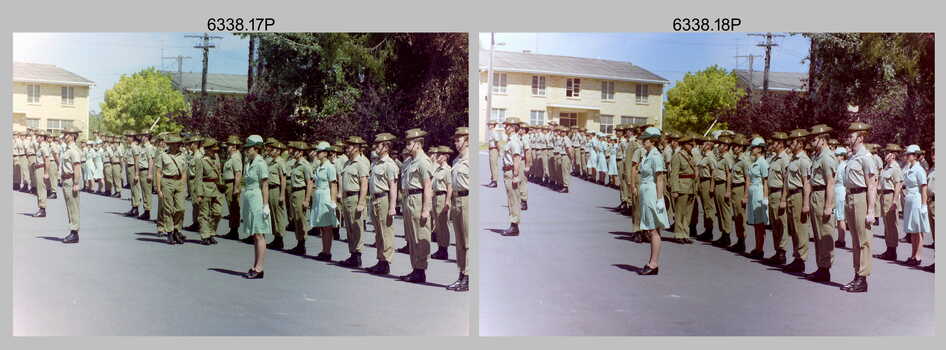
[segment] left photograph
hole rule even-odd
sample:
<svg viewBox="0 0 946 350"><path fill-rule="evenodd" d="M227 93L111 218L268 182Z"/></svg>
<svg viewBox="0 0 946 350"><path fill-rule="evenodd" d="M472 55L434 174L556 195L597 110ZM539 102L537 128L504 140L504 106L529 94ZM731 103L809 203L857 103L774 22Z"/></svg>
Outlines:
<svg viewBox="0 0 946 350"><path fill-rule="evenodd" d="M12 82L13 244L13 336L79 336L140 335L167 336L472 335L468 226L469 161L469 33L14 33Z"/></svg>

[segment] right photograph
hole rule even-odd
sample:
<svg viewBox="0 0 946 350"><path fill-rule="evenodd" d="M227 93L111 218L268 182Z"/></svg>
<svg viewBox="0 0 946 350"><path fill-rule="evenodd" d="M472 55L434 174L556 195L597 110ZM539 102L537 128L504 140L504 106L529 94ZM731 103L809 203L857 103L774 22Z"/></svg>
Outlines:
<svg viewBox="0 0 946 350"><path fill-rule="evenodd" d="M935 256L934 33L815 33L759 32L755 33L479 33L477 185L479 222L472 226L479 238L479 334L486 336L900 336L935 334Z"/></svg>

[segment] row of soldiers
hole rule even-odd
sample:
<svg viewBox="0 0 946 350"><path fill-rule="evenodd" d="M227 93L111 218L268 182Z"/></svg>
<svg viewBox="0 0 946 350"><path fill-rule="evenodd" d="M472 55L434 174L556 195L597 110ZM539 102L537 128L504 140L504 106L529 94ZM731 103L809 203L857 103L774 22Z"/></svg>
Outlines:
<svg viewBox="0 0 946 350"><path fill-rule="evenodd" d="M365 221L373 222L378 263L366 270L379 275L389 274L394 251L393 217L403 211L407 246L397 250L411 255L413 271L401 279L410 282L425 282L428 257L447 261L451 221L454 230L460 277L447 289L468 291L468 202L469 186L468 131L462 126L455 131L454 145L459 152L450 166L447 161L454 152L449 146L437 146L424 150L425 130L410 129L403 140L408 144L400 154L392 152L396 137L389 133L377 134L370 153L366 152L367 143L359 136L351 136L332 145L323 141L312 144L300 141L283 142L271 137L258 147L267 171L268 203L253 210L269 210L272 241L265 245L270 249L283 249L283 231L293 231L298 244L288 253L306 255L306 234L322 235L323 247L316 260L331 261L332 239L339 239L339 226L345 226L350 256L338 264L360 269ZM156 221L158 235L166 236L169 244L184 244L184 230L200 232L200 245L216 244L217 229L222 218L228 219L230 229L222 237L254 243L253 235L241 238L241 216L247 215L245 192L250 162L242 152L249 145L234 135L222 140L199 136L127 131L122 135L94 134L89 149L83 151L78 144L78 129L68 129L61 138L36 129L14 134L14 189L37 194L39 210L35 217L45 217L46 200L59 181L68 171L69 183L61 182L68 201L75 200L76 210L68 210L71 230L64 243L78 243L78 190L120 198L122 183L131 189L131 209L125 214L143 220L151 220L153 192L158 198ZM80 170L98 154L104 159L99 175ZM186 201L191 201L191 226L183 227ZM82 185L90 177L103 184L97 189ZM431 235L439 248L430 256ZM79 167L77 172L70 172L73 162Z"/></svg>
<svg viewBox="0 0 946 350"><path fill-rule="evenodd" d="M815 241L818 269L806 276L815 281L829 281L834 247L844 247L845 227L852 231L857 277L844 288L849 291L865 291L871 256L869 226L879 224L879 217L884 216L887 250L877 258L895 260L898 232L905 232L914 249L906 265L919 266L922 234L933 232L928 223L908 230L898 229L909 218L920 223L934 220L926 205L932 207L934 195L931 184L936 174L920 155L911 173L916 180L911 185L914 197L923 194L912 206L907 204L907 196L901 192L900 167L905 165L908 154L918 154L916 150L905 152L899 145L888 145L885 149L862 142L871 128L866 123L853 123L845 135L852 154L836 140L827 136L834 130L824 125L771 134L767 145L759 135L749 137L727 131L719 132L717 137L664 133L656 143L666 171L663 193L668 215L674 219L668 230L674 232L674 240L687 245L694 239L746 254L746 238L748 173L752 164L750 140L758 137L766 167L768 221L765 227L773 232L775 254L767 258L762 257L763 236L756 235L756 247L746 255L781 267L788 272L805 272L809 241ZM514 117L505 121L505 135L498 133L492 124L489 137L492 182L496 179L494 167L502 155L502 169L512 177L526 174L540 184L550 184L567 193L568 177L558 174L576 164L570 175L619 188L619 207L632 217L632 229L638 241L644 240L640 230L639 165L646 154L638 138L650 125L617 125L613 136L556 125L528 126ZM507 184L511 226L505 234L518 235L519 211L526 209L527 186L520 180ZM846 198L858 198L870 183L870 212L859 213L872 218L865 224L850 224L844 218ZM846 171L851 159L869 159L863 167L873 170ZM793 261L787 264L787 239L793 239ZM696 229L701 207L704 230L698 234ZM607 168L605 176L616 170L618 178L602 177L601 165ZM601 150L615 161L600 161ZM544 157L548 144L554 157ZM881 150L888 159L887 163L880 160ZM935 264L923 268L933 272ZM723 233L716 239L715 231Z"/></svg>

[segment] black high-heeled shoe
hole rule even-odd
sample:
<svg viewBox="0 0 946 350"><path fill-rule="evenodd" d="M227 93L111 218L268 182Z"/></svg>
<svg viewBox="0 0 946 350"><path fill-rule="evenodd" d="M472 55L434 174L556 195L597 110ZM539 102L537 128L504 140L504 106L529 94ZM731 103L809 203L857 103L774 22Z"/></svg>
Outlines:
<svg viewBox="0 0 946 350"><path fill-rule="evenodd" d="M653 268L652 269L649 265L645 265L643 269L639 271L639 275L658 275L659 269L659 267Z"/></svg>
<svg viewBox="0 0 946 350"><path fill-rule="evenodd" d="M256 271L252 269L250 269L248 273L244 275L244 278L249 279L260 279L264 278L264 271Z"/></svg>

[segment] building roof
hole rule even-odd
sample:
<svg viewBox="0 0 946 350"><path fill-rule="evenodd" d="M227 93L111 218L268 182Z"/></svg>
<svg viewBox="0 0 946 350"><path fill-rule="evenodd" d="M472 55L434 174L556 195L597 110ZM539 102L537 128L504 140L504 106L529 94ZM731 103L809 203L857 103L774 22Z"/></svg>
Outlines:
<svg viewBox="0 0 946 350"><path fill-rule="evenodd" d="M247 94L247 75L207 73L207 92L212 93L237 94ZM174 86L190 92L200 92L201 88L202 73L182 72L179 77L178 72L166 71L161 71L171 75Z"/></svg>
<svg viewBox="0 0 946 350"><path fill-rule="evenodd" d="M769 71L769 90L798 91L805 91L808 78L808 73L789 72L773 72ZM761 90L763 87L764 72L760 71L754 71L751 78L753 90ZM735 70L736 75L744 85L749 86L750 79L748 70Z"/></svg>
<svg viewBox="0 0 946 350"><path fill-rule="evenodd" d="M20 62L14 62L13 67L12 81L17 82L45 83L68 85L95 86L94 82L62 68L49 64L44 64Z"/></svg>
<svg viewBox="0 0 946 350"><path fill-rule="evenodd" d="M669 80L628 62L576 57L519 52L501 51L494 51L493 64L494 71L533 73L566 76L625 81L647 82L663 84L669 84ZM490 51L481 49L479 62L481 70L488 70Z"/></svg>

